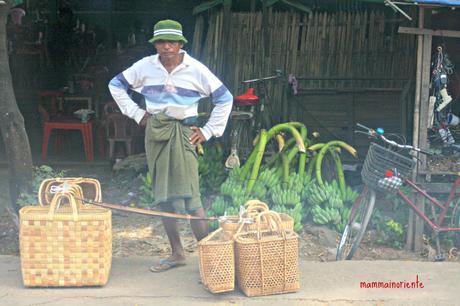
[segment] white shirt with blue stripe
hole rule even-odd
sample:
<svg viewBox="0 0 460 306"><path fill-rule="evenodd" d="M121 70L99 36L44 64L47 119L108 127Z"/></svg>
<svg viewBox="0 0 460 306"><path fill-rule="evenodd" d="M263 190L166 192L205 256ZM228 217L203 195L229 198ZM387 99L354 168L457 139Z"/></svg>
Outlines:
<svg viewBox="0 0 460 306"><path fill-rule="evenodd" d="M162 112L169 116L180 120L198 115L198 102L204 97L211 97L214 107L207 123L200 129L207 140L213 136L219 137L223 134L232 109L233 97L229 91L215 75L204 65L181 50L180 53L184 54L182 62L169 74L160 61L158 54L146 57L133 64L132 66L116 76L109 82L109 89L114 99L120 108L121 112L139 123L147 111L152 114ZM145 96L146 111L140 108L130 97L127 92L128 87Z"/></svg>

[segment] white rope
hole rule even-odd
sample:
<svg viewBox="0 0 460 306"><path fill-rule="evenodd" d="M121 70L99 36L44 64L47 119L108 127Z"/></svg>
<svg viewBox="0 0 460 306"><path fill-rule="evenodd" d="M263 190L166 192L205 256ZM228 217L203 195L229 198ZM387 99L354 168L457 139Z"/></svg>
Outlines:
<svg viewBox="0 0 460 306"><path fill-rule="evenodd" d="M64 194L65 193L70 189L70 186L65 180L64 183L60 185L55 185L51 186L50 191L52 194L60 193ZM60 197L57 205L56 210L59 209L62 202L63 197Z"/></svg>
<svg viewBox="0 0 460 306"><path fill-rule="evenodd" d="M59 192L63 193L67 192L70 188L70 186L66 181L63 184L59 185L55 185L51 186L50 191L50 193L54 194Z"/></svg>

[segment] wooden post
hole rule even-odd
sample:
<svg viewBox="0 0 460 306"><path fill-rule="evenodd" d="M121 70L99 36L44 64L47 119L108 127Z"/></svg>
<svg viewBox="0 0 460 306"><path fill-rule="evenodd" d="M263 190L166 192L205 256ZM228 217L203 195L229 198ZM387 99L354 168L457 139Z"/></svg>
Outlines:
<svg viewBox="0 0 460 306"><path fill-rule="evenodd" d="M413 144L418 146L419 142L419 131L420 109L420 102L421 80L421 67L423 51L423 36L418 34L417 41L417 59L416 70L415 93L414 111L413 120ZM409 212L408 225L408 229L406 239L406 244L405 248L408 250L412 249L414 237L414 213L411 209ZM424 16L424 11L423 7L419 7L419 12L418 25L419 29L423 28ZM412 178L415 182L417 176L418 170L418 163L414 170Z"/></svg>
<svg viewBox="0 0 460 306"><path fill-rule="evenodd" d="M428 107L429 93L430 71L432 36L430 35L423 35L423 46L422 69L420 100L420 106L419 139L418 148L427 149L427 145ZM421 250L423 245L423 241L422 238L424 230L424 221L417 216L415 220L414 249L417 252ZM416 205L423 213L425 210L425 198L418 195ZM420 157L420 165L419 170L426 171L426 156L422 154ZM422 176L418 176L417 182L424 181Z"/></svg>

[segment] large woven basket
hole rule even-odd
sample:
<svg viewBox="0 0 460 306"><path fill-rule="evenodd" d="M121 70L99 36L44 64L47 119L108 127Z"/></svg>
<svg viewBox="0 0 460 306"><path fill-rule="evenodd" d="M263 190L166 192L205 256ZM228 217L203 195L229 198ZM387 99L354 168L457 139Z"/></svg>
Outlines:
<svg viewBox="0 0 460 306"><path fill-rule="evenodd" d="M229 239L224 234L223 230L219 228L200 241L198 244L199 264L200 275L202 282L206 289L213 293L218 293L232 291L234 290L235 278L234 244L233 239Z"/></svg>
<svg viewBox="0 0 460 306"><path fill-rule="evenodd" d="M101 189L100 182L96 179L91 178L75 177L65 177L63 178L55 178L47 179L43 180L39 188L38 195L39 204L42 206L49 205L54 194L52 188L58 186L59 186L65 183L73 185L77 185L81 187L83 199L98 202L102 201Z"/></svg>
<svg viewBox="0 0 460 306"><path fill-rule="evenodd" d="M107 283L111 266L112 254L111 211L109 210L79 203L74 196L74 189L58 193L54 195L49 206L28 206L20 209L20 231L19 235L22 277L24 285L28 287L41 286L94 286L103 285Z"/></svg>
<svg viewBox="0 0 460 306"><path fill-rule="evenodd" d="M239 232L235 235L237 279L240 288L246 296L258 296L283 293L294 292L300 288L298 245L298 237L295 232L284 229L279 215L272 211L261 213L257 218L256 224L258 229L255 231ZM269 220L270 230L262 230L261 222L262 218Z"/></svg>

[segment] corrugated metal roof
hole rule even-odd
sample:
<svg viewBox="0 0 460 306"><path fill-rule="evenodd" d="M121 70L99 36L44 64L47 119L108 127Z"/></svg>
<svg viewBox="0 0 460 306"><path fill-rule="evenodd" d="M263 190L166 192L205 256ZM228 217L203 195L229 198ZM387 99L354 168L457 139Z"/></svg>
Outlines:
<svg viewBox="0 0 460 306"><path fill-rule="evenodd" d="M398 4L398 2L404 2L417 4L422 5L431 5L452 6L460 6L460 0L398 0L391 0L391 2L395 2L395 4ZM367 2L378 3L382 3L382 4L386 1L384 0L361 0L359 1Z"/></svg>
<svg viewBox="0 0 460 306"><path fill-rule="evenodd" d="M409 1L418 4L432 4L450 6L460 6L460 1L458 0L419 0L415 1Z"/></svg>

